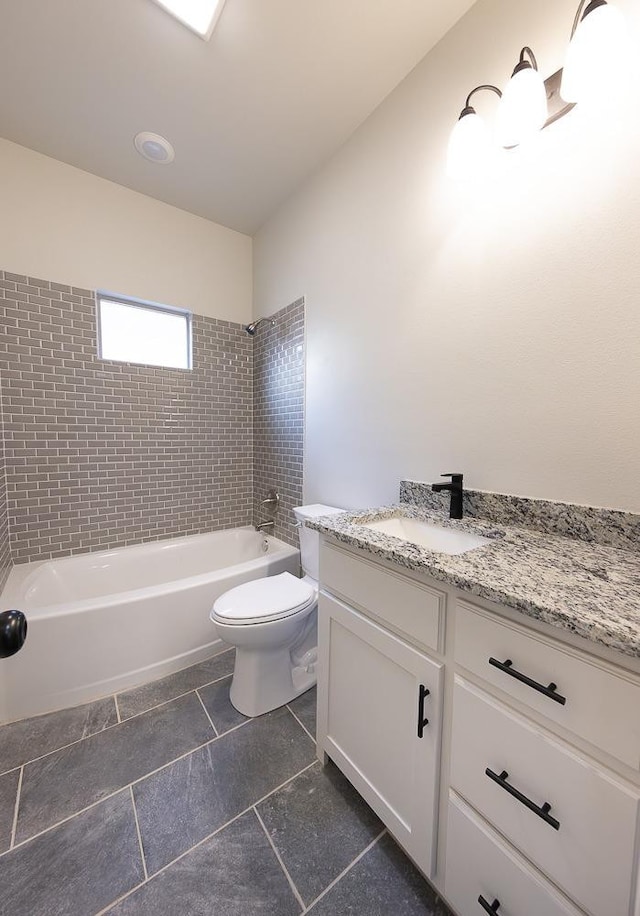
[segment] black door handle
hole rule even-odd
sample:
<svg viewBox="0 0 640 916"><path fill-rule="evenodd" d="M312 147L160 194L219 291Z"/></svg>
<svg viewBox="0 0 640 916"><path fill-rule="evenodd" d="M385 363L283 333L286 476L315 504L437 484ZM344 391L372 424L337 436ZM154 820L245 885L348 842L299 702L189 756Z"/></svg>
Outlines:
<svg viewBox="0 0 640 916"><path fill-rule="evenodd" d="M502 662L490 656L489 664L497 668L506 674L525 684L549 698L562 705L566 705L566 698L557 693L557 685L553 682L546 686L530 678L512 667L513 663L510 658Z"/></svg>
<svg viewBox="0 0 640 916"><path fill-rule="evenodd" d="M421 684L419 689L418 706L418 721L417 734L419 739L423 738L425 726L429 724L429 719L424 716L424 705L426 697L429 696L430 692L425 686Z"/></svg>
<svg viewBox="0 0 640 916"><path fill-rule="evenodd" d="M7 658L18 652L24 644L27 634L27 621L25 616L20 610L8 610L0 613L0 658Z"/></svg>
<svg viewBox="0 0 640 916"><path fill-rule="evenodd" d="M549 814L552 806L546 801L541 807L537 805L520 791L506 781L509 775L507 771L502 771L499 775L487 767L485 774L503 789L556 830L559 830L561 823Z"/></svg>
<svg viewBox="0 0 640 916"><path fill-rule="evenodd" d="M478 899L478 902L483 909L491 916L495 916L498 912L500 905L499 900L495 899L493 901L490 905L485 898L481 894Z"/></svg>

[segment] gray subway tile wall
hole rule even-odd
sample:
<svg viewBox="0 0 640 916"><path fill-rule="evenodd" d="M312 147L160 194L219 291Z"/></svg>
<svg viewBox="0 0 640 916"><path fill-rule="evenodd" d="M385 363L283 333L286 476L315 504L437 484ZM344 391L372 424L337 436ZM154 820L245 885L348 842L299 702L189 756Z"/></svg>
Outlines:
<svg viewBox="0 0 640 916"><path fill-rule="evenodd" d="M97 351L95 292L0 270L0 406L0 589L12 562L19 563L249 524L258 518L257 506L269 486L277 486L282 498L276 534L291 543L297 543L291 508L302 501L302 464L304 385L304 300L299 300L277 314L275 327L263 326L252 340L237 323L193 315L193 368L190 372L100 360Z"/></svg>
<svg viewBox="0 0 640 916"><path fill-rule="evenodd" d="M254 418L253 422L254 444L253 470L254 486L254 523L270 518L261 505L269 489L275 488L280 494L280 505L275 517L275 535L285 541L297 547L298 540L292 508L303 502L304 399L305 395L305 299L299 299L272 316L276 324L272 327L267 324L260 326L254 338Z"/></svg>
<svg viewBox="0 0 640 916"><path fill-rule="evenodd" d="M0 372L0 592L5 584L12 566L8 521L7 490L5 452L5 434L2 407L2 378ZM0 294L3 292L1 285L4 282L0 271Z"/></svg>

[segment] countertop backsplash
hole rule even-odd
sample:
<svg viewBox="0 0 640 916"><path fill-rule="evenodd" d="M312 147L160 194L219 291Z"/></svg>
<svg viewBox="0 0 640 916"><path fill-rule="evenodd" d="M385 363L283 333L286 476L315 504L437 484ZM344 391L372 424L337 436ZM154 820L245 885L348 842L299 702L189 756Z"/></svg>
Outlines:
<svg viewBox="0 0 640 916"><path fill-rule="evenodd" d="M501 525L522 527L542 533L575 539L602 546L631 550L640 550L640 514L622 511L540 499L536 499L469 489L465 489L463 500L464 516ZM448 516L449 492L433 493L430 483L402 479L400 486L400 503L430 510L441 511Z"/></svg>

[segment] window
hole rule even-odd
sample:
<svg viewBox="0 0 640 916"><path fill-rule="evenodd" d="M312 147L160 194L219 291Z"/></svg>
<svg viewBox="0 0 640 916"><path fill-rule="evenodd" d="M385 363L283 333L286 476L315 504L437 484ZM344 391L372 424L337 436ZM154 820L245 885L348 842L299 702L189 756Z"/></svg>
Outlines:
<svg viewBox="0 0 640 916"><path fill-rule="evenodd" d="M98 314L99 356L104 359L181 369L191 369L191 313L185 310L106 295L98 294Z"/></svg>

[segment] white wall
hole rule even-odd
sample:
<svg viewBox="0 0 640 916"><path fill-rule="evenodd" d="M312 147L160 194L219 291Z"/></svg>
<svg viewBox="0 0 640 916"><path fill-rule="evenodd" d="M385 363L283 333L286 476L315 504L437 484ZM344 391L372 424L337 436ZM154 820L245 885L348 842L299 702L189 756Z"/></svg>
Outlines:
<svg viewBox="0 0 640 916"><path fill-rule="evenodd" d="M395 500L400 477L435 480L441 472L463 470L469 487L640 511L640 117L640 91L636 84L604 110L584 105L542 133L533 147L516 151L495 183L463 189L445 178L446 141L468 91L481 82L505 83L524 43L533 46L545 76L561 67L577 0L480 0L368 120L341 151L254 238L254 313L269 313L305 294L308 320L308 370L305 499L349 506L365 506ZM628 16L638 43L638 5L631 0L616 0ZM496 105L493 95L478 98L478 110L490 116Z"/></svg>
<svg viewBox="0 0 640 916"><path fill-rule="evenodd" d="M240 322L250 320L252 296L252 243L249 237L17 145L0 138L0 269L92 289L97 288L190 309L197 313Z"/></svg>

